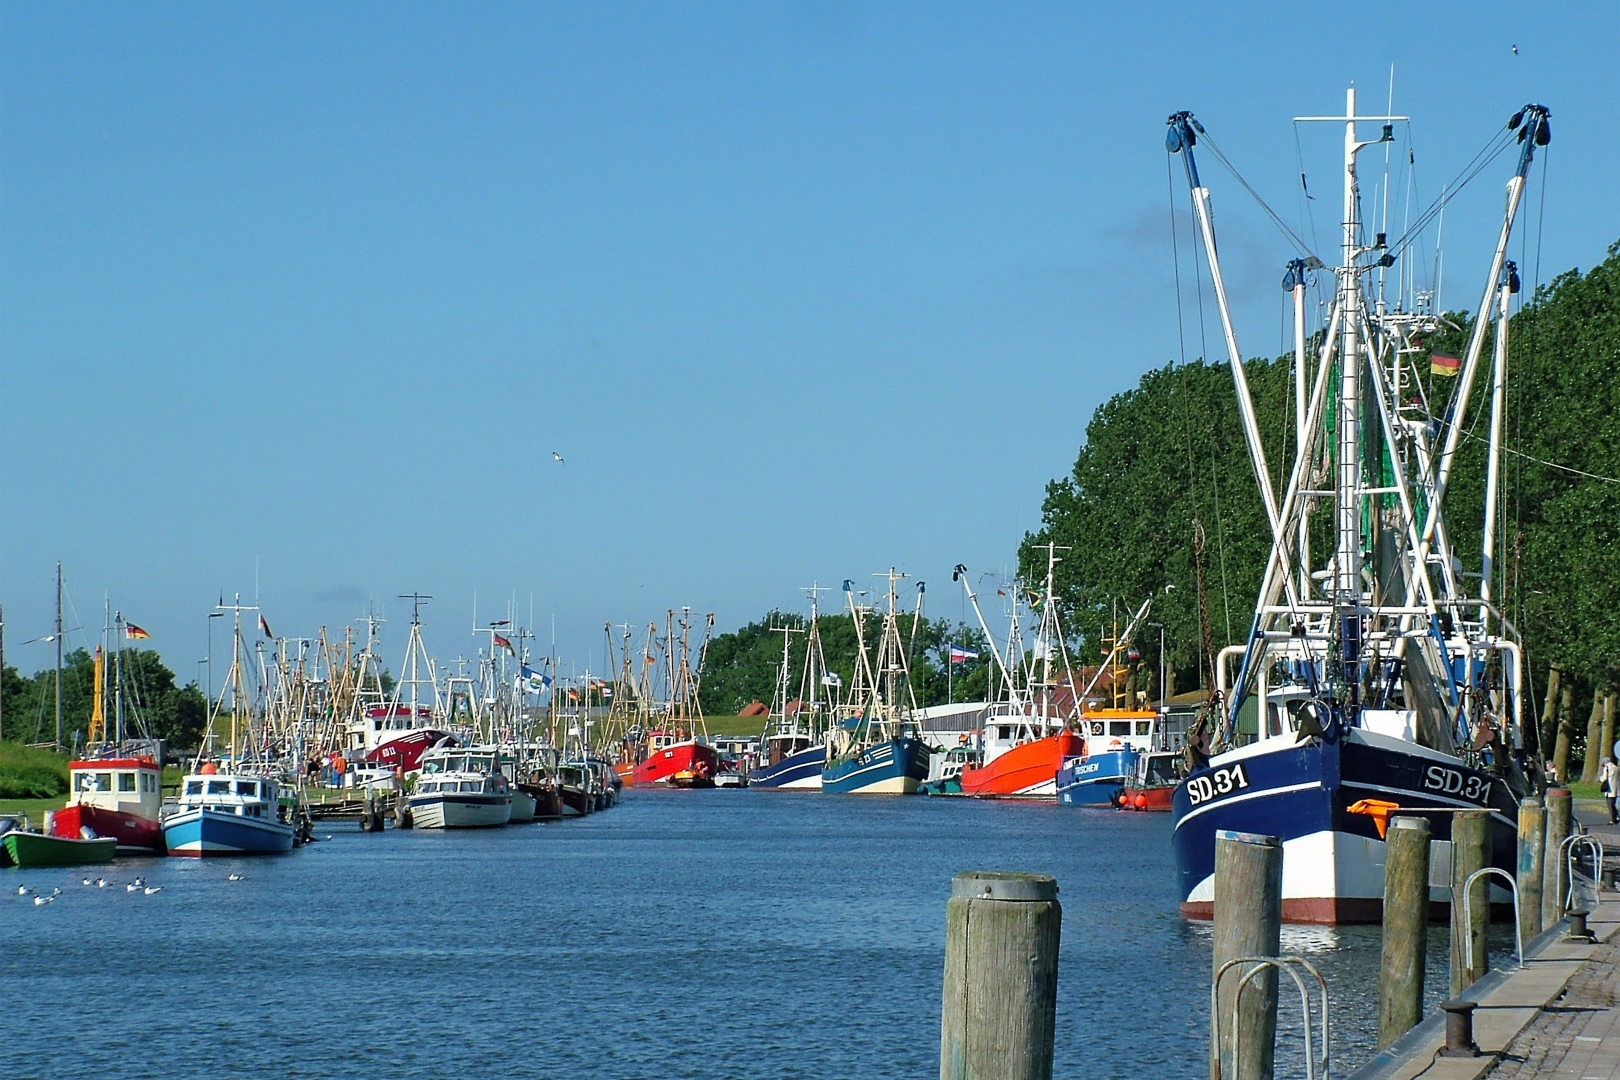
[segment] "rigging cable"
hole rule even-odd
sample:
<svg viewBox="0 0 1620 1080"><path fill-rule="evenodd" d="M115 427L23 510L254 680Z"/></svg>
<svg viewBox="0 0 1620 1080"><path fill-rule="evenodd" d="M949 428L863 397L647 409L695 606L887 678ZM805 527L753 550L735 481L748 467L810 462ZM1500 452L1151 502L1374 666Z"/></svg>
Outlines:
<svg viewBox="0 0 1620 1080"><path fill-rule="evenodd" d="M1463 169L1455 180L1442 189L1442 194L1425 210L1405 233L1388 247L1387 254L1398 258L1435 217L1442 212L1451 199L1487 167L1504 151L1513 144L1512 129L1505 126L1498 131Z"/></svg>
<svg viewBox="0 0 1620 1080"><path fill-rule="evenodd" d="M1205 144L1213 155L1251 196L1277 227L1296 248L1299 254L1320 260L1305 243L1283 220L1236 169L1226 157L1210 135L1206 131L1201 133Z"/></svg>

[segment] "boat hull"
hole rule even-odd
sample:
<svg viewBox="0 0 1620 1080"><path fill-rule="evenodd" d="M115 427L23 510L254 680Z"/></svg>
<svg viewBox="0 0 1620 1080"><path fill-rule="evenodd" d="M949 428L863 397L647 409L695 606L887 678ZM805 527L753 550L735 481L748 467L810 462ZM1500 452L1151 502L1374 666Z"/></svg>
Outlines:
<svg viewBox="0 0 1620 1080"><path fill-rule="evenodd" d="M1151 812L1170 812L1173 805L1174 787L1164 786L1138 787L1128 786L1123 790L1122 809Z"/></svg>
<svg viewBox="0 0 1620 1080"><path fill-rule="evenodd" d="M631 778L625 782L638 786L672 783L679 774L686 773L705 780L710 779L719 771L718 755L713 747L693 741L686 741L654 750L646 759L635 766Z"/></svg>
<svg viewBox="0 0 1620 1080"><path fill-rule="evenodd" d="M1290 922L1334 924L1380 921L1382 914L1384 845L1374 817L1349 810L1361 800L1376 800L1414 809L1401 812L1428 818L1432 838L1449 846L1453 809L1483 809L1491 812L1491 864L1511 874L1516 870L1517 801L1502 779L1470 768L1454 758L1393 738L1353 729L1343 737L1298 744L1286 739L1272 739L1218 756L1177 785L1172 802L1174 850L1183 917L1212 918L1216 834L1231 831L1277 836L1284 843L1282 918ZM1444 890L1431 894L1431 900L1450 901Z"/></svg>
<svg viewBox="0 0 1620 1080"><path fill-rule="evenodd" d="M1057 773L1064 760L1080 753L1083 745L1082 740L1072 732L1062 732L1012 747L982 767L964 769L960 778L961 793L965 795L998 798L1050 798L1055 795Z"/></svg>
<svg viewBox="0 0 1620 1080"><path fill-rule="evenodd" d="M517 786L535 800L535 816L536 820L550 820L562 816L562 803L557 788L551 785L522 783Z"/></svg>
<svg viewBox="0 0 1620 1080"><path fill-rule="evenodd" d="M422 755L437 743L447 737L450 733L437 729L418 729L381 743L365 754L365 761L392 769L397 768L402 775L418 771Z"/></svg>
<svg viewBox="0 0 1620 1080"><path fill-rule="evenodd" d="M914 738L899 738L873 744L850 757L836 760L827 764L822 771L822 790L829 793L876 794L913 794L928 777L929 752L922 742Z"/></svg>
<svg viewBox="0 0 1620 1080"><path fill-rule="evenodd" d="M207 808L180 811L164 821L163 834L168 855L183 857L237 856L284 853L291 851L294 843L294 826L279 822L218 812Z"/></svg>
<svg viewBox="0 0 1620 1080"><path fill-rule="evenodd" d="M83 803L72 803L53 813L52 831L55 835L73 838L81 836L81 828L89 828L97 837L110 837L116 840L117 851L136 854L161 854L164 850L163 828L160 822L126 810L120 810Z"/></svg>
<svg viewBox="0 0 1620 1080"><path fill-rule="evenodd" d="M780 790L822 790L822 770L826 763L826 748L819 744L788 755L775 765L758 765L749 773L748 782L750 787Z"/></svg>
<svg viewBox="0 0 1620 1080"><path fill-rule="evenodd" d="M509 823L512 810L512 795L487 793L449 794L434 793L410 797L409 803L413 826L418 829L443 829L500 827Z"/></svg>
<svg viewBox="0 0 1620 1080"><path fill-rule="evenodd" d="M1128 779L1136 775L1139 753L1128 748L1067 759L1056 775L1056 791L1059 804L1076 807L1107 808L1119 806Z"/></svg>
<svg viewBox="0 0 1620 1080"><path fill-rule="evenodd" d="M530 823L536 819L537 801L532 795L514 786L511 790L511 809L509 823Z"/></svg>
<svg viewBox="0 0 1620 1080"><path fill-rule="evenodd" d="M78 866L111 863L117 848L117 841L110 837L79 839L47 834L13 831L5 834L1 841L11 865L23 868Z"/></svg>

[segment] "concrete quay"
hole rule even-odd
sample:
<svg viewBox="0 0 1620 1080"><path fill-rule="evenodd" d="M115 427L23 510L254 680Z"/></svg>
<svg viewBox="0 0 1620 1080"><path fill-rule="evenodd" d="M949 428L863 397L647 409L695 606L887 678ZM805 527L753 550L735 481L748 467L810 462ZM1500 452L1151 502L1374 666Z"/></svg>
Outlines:
<svg viewBox="0 0 1620 1080"><path fill-rule="evenodd" d="M1565 923L1553 926L1526 946L1526 965L1491 972L1460 996L1478 1004L1473 1013L1473 1036L1479 1056L1445 1056L1445 1014L1438 1011L1352 1074L1352 1080L1555 1080L1620 1080L1620 891L1598 890L1586 923L1596 942L1565 941ZM1620 828L1609 826L1601 803L1576 805L1576 815L1604 846L1608 863L1620 852Z"/></svg>

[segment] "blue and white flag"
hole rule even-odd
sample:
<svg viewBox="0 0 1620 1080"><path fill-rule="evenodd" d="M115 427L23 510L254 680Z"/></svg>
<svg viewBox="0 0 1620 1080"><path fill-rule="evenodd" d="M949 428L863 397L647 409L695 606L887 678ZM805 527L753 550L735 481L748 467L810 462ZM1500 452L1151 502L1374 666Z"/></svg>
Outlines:
<svg viewBox="0 0 1620 1080"><path fill-rule="evenodd" d="M539 672L524 665L521 669L521 678L527 682L528 687L532 692L540 693L551 687L553 681L551 676Z"/></svg>

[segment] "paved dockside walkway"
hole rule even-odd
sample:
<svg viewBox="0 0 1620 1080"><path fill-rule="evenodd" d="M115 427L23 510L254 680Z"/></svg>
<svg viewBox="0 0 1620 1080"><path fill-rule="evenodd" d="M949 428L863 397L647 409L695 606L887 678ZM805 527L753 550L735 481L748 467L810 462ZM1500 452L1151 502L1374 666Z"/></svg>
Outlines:
<svg viewBox="0 0 1620 1080"><path fill-rule="evenodd" d="M1435 1016L1356 1073L1356 1080L1601 1080L1620 1080L1620 923L1620 892L1604 889L1587 922L1598 941L1592 945L1553 940L1534 950L1524 968L1491 975L1478 986L1474 1016L1474 1037L1483 1054L1478 1058L1441 1057L1445 1029ZM1620 829L1609 827L1601 815L1582 805L1579 815L1604 844L1611 861L1620 848Z"/></svg>

